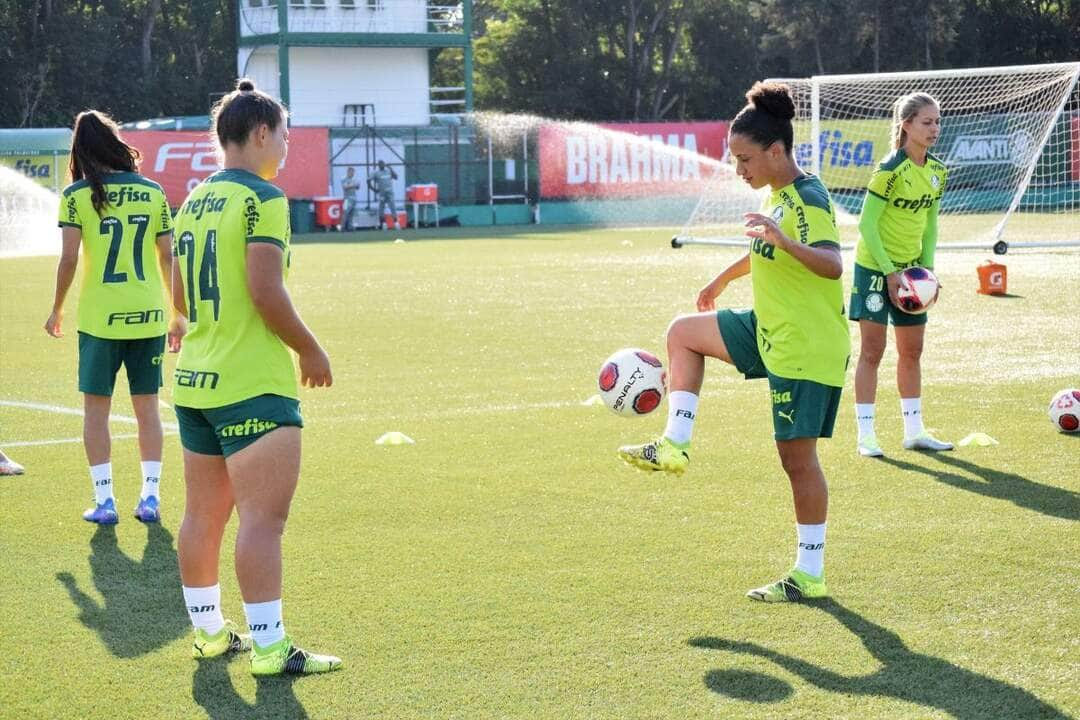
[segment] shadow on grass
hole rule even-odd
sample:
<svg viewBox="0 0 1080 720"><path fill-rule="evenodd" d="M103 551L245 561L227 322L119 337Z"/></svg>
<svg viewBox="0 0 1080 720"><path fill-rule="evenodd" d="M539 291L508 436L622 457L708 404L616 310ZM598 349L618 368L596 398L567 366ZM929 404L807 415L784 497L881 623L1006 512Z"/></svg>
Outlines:
<svg viewBox="0 0 1080 720"><path fill-rule="evenodd" d="M1066 489L1034 482L1019 475L981 466L955 456L942 453L924 454L951 468L965 472L970 476L962 475L944 468L936 469L888 457L879 458L880 461L900 469L924 474L939 482L985 496L1009 501L1017 505L1046 515L1075 521L1080 520L1080 493Z"/></svg>
<svg viewBox="0 0 1080 720"><path fill-rule="evenodd" d="M193 678L192 697L207 713L209 720L254 720L264 718L287 720L306 720L308 714L295 695L293 684L298 676L265 677L256 679L256 697L253 705L237 694L227 670L229 661L225 658L217 658L199 662Z"/></svg>
<svg viewBox="0 0 1080 720"><path fill-rule="evenodd" d="M694 637L687 642L690 646L757 656L768 660L821 689L853 696L877 696L897 699L945 712L960 720L984 720L988 718L1030 718L1063 719L1069 717L1024 689L960 667L944 659L911 651L897 634L868 620L830 599L806 602L806 607L820 610L832 616L860 639L866 649L881 666L874 673L858 676L842 675L804 660L781 653L751 642L738 642L716 637ZM717 693L755 702L773 702L784 697L778 691L784 681L757 673L739 673L741 684L731 687L716 683L716 675L726 671L710 671L704 678L705 685ZM760 689L745 686L754 682L754 676L761 676ZM816 655L827 654L828 649L821 649Z"/></svg>
<svg viewBox="0 0 1080 720"><path fill-rule="evenodd" d="M89 562L93 583L104 602L100 603L81 589L72 575L66 572L57 573L56 578L66 589L79 611L79 620L88 628L95 631L112 654L120 658L134 658L158 649L185 635L190 629L184 608L176 553L171 533L158 523L147 524L147 542L141 562L130 558L118 548L115 526L98 525L91 539Z"/></svg>

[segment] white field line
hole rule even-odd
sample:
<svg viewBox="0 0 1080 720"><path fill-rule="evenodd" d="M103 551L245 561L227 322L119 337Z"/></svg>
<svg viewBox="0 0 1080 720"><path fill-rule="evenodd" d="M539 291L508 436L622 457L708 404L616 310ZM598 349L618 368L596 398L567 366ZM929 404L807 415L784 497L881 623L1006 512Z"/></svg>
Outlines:
<svg viewBox="0 0 1080 720"><path fill-rule="evenodd" d="M0 406L42 411L65 415L84 416L84 412L82 409L28 402L8 400L0 400ZM82 443L82 437L31 441L22 441L4 442L4 446L11 447L57 444ZM129 416L110 414L109 421L127 424L137 424L137 419ZM178 432L178 424L171 422L163 422L162 426L168 435ZM111 436L114 440L137 438L137 434L122 434Z"/></svg>

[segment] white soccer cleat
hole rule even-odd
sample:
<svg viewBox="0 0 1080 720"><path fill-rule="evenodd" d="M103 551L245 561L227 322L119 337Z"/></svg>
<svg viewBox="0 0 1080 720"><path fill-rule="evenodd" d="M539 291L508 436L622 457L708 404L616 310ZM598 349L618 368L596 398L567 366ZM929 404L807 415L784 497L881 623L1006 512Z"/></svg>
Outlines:
<svg viewBox="0 0 1080 720"><path fill-rule="evenodd" d="M866 457L884 457L884 452L880 447L874 433L861 438L858 442L857 447L859 455Z"/></svg>
<svg viewBox="0 0 1080 720"><path fill-rule="evenodd" d="M943 451L949 451L954 449L954 444L935 439L929 432L925 430L917 436L903 441L903 447L908 450Z"/></svg>
<svg viewBox="0 0 1080 720"><path fill-rule="evenodd" d="M24 467L9 458L6 458L0 462L0 476L11 475L20 475L24 473Z"/></svg>

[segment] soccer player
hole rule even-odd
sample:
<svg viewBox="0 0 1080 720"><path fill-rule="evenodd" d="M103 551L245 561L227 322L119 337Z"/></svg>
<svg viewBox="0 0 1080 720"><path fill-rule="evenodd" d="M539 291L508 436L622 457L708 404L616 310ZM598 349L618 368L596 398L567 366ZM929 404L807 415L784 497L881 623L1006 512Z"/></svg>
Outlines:
<svg viewBox="0 0 1080 720"><path fill-rule="evenodd" d="M767 186L772 190L760 212L745 214L751 250L704 287L697 297L698 314L677 317L669 326L667 336L671 387L667 425L661 438L644 445L621 447L618 455L637 468L681 474L688 467L690 442L697 411L706 355L731 364L748 379L768 377L776 447L793 492L797 532L796 566L782 579L746 593L751 598L769 603L825 597L824 556L828 493L816 448L818 437L831 437L850 352L841 281L842 268L833 201L820 179L802 171L792 156L794 104L787 86L774 83L758 83L747 93L748 105L741 110L730 126L729 147L738 174L755 190ZM752 277L753 309L715 311L715 300L732 280L748 274Z"/></svg>
<svg viewBox="0 0 1080 720"><path fill-rule="evenodd" d="M282 620L282 535L300 471L302 421L291 349L297 353L302 384L313 387L332 385L329 357L295 310L284 284L291 260L288 200L271 182L287 154L287 112L276 100L256 89L251 81L243 78L212 110L213 132L223 157L223 167L191 191L177 215L172 302L188 324L175 374L174 397L183 451L187 504L177 543L184 598L195 630L193 657L200 658L251 649L250 668L254 675L322 673L341 668L340 658L309 653L292 644ZM222 536L235 505L240 520L235 551L236 572L251 636L242 633L222 616L218 572Z"/></svg>
<svg viewBox="0 0 1080 720"><path fill-rule="evenodd" d="M78 328L78 388L84 395L83 437L96 504L82 514L86 521L102 524L118 523L111 464L111 442L108 423L116 374L124 364L137 423L143 485L134 517L145 523L160 520L160 486L163 433L157 405L166 332L164 279L172 274L171 241L172 219L166 197L160 186L137 173L138 150L122 141L116 123L104 113L90 110L76 116L68 167L74 182L63 190L59 210L59 224L62 228L62 249L57 271L53 308L44 328L51 337L62 338L63 304L75 276L81 245L84 269L79 301Z"/></svg>
<svg viewBox="0 0 1080 720"><path fill-rule="evenodd" d="M874 426L878 368L885 350L887 323L892 320L898 353L897 380L904 422L904 449L936 451L953 450L953 445L933 437L924 427L921 406L921 358L928 315L910 315L899 309L897 299L902 269L917 266L933 269L937 235L937 218L948 175L944 163L929 152L941 133L941 116L937 100L925 93L915 93L899 98L894 105L892 135L894 149L872 173L859 224L860 240L857 246L850 306L850 320L858 321L861 346L855 374L855 398L858 429L857 448L860 456L879 457L884 454L877 440Z"/></svg>

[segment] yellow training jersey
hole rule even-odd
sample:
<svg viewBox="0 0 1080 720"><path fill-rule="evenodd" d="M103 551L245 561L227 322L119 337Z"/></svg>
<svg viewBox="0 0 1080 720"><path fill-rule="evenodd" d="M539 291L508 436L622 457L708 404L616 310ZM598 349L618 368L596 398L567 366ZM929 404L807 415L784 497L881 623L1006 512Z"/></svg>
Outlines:
<svg viewBox="0 0 1080 720"><path fill-rule="evenodd" d="M226 169L213 174L191 192L177 215L173 252L182 276L188 311L188 329L174 375L174 400L177 405L201 409L219 407L264 394L297 398L297 381L291 353L282 340L265 324L254 305L247 285L246 250L248 243L271 243L283 249L283 272L287 276L290 258L289 246L290 234L288 202L282 190L246 170Z"/></svg>
<svg viewBox="0 0 1080 720"><path fill-rule="evenodd" d="M60 226L79 228L82 236L83 276L78 307L78 331L104 339L137 339L161 336L166 333L165 297L156 248L156 238L172 231L172 218L164 192L158 184L133 172L108 173L103 177L106 200L100 214L92 207L90 182L80 180L66 187L62 194L58 218Z"/></svg>
<svg viewBox="0 0 1080 720"><path fill-rule="evenodd" d="M947 168L937 157L928 153L923 167L914 164L902 149L897 149L881 162L869 181L868 192L884 200L886 204L878 223L879 234L884 250L895 265L906 266L920 258L923 249L922 240L930 209L939 206L945 190L947 178ZM865 242L860 239L856 251L856 262L866 268L880 270Z"/></svg>
<svg viewBox="0 0 1080 720"><path fill-rule="evenodd" d="M840 279L828 279L815 274L794 257L768 242L756 237L751 244L751 273L759 352L769 373L783 378L812 381L835 387L843 387L850 351L849 329L844 317L844 296ZM812 175L802 175L789 185L774 190L764 203L761 212L774 220L785 235L804 245L840 247L834 207L830 195L820 179Z"/></svg>

